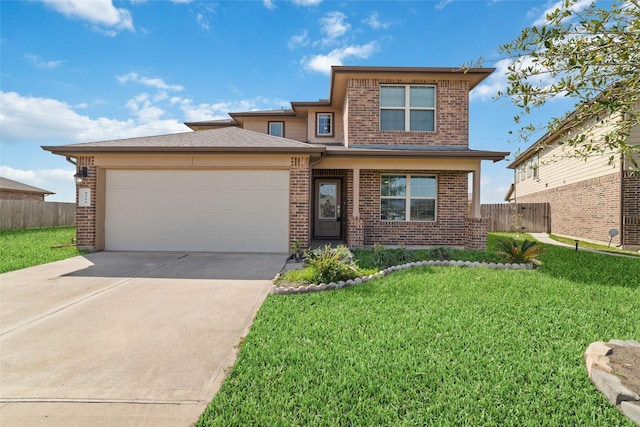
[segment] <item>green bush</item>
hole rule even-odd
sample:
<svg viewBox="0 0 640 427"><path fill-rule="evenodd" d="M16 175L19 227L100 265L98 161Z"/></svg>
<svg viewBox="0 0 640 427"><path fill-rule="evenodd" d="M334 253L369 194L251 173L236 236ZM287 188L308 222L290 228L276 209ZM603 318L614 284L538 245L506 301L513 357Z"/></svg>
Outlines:
<svg viewBox="0 0 640 427"><path fill-rule="evenodd" d="M346 246L342 245L332 248L330 244L314 250L307 250L305 254L307 264L312 273L310 274L311 282L320 283L326 283L343 281L359 277L362 273L358 266L353 262L354 256Z"/></svg>
<svg viewBox="0 0 640 427"><path fill-rule="evenodd" d="M405 248L388 249L381 245L377 245L372 248L371 256L366 261L371 265L379 269L385 269L396 265L400 265L417 261L418 260L413 251L410 251Z"/></svg>
<svg viewBox="0 0 640 427"><path fill-rule="evenodd" d="M540 266L542 263L537 258L545 249L534 241L530 241L527 239L520 243L514 239L499 239L497 246L499 250L497 254L504 256L509 263L525 263L529 262L536 266Z"/></svg>
<svg viewBox="0 0 640 427"><path fill-rule="evenodd" d="M451 248L445 247L437 247L428 250L427 255L428 258L434 260L451 260L455 251Z"/></svg>

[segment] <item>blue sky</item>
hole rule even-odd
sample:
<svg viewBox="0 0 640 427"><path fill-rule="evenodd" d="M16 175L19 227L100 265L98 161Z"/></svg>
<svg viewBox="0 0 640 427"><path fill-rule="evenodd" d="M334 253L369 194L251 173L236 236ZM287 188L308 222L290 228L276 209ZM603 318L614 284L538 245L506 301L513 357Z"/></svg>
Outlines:
<svg viewBox="0 0 640 427"><path fill-rule="evenodd" d="M0 175L56 192L48 201L75 201L74 167L63 158L42 150L40 146L104 140L188 131L183 122L227 117L227 112L289 107L289 101L314 101L328 96L330 65L351 65L456 67L482 57L498 71L472 92L470 108L470 148L515 152L526 147L513 141L509 131L517 129L511 120L516 111L505 99L494 101L493 94L506 87L505 67L509 60L498 57L498 46L515 38L523 28L538 23L554 2L510 0L358 1L295 0L233 1L77 0L1 1L0 124ZM501 203L513 176L504 162L483 162L482 203ZM534 116L534 121L542 123L572 107L563 101L549 104Z"/></svg>

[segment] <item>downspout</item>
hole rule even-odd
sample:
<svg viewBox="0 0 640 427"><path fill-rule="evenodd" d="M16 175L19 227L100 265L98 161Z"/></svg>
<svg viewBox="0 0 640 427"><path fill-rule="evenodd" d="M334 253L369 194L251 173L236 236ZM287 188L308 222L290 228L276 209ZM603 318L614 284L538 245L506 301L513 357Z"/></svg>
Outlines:
<svg viewBox="0 0 640 427"><path fill-rule="evenodd" d="M75 161L71 160L71 157L70 156L66 156L66 160L70 163L74 165L78 165L77 164Z"/></svg>

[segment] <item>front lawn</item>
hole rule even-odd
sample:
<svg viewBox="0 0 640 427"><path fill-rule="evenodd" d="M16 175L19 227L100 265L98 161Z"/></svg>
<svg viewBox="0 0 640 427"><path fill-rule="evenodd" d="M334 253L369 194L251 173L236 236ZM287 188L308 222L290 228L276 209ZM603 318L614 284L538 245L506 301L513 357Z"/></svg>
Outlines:
<svg viewBox="0 0 640 427"><path fill-rule="evenodd" d="M547 246L539 269L527 271L453 267L421 267L398 272L371 282L341 290L300 295L269 295L258 314L231 373L197 425L202 426L257 425L279 426L306 425L565 426L633 426L588 382L583 355L590 342L614 338L640 340L640 260L573 251L567 248ZM491 247L496 236L490 236Z"/></svg>
<svg viewBox="0 0 640 427"><path fill-rule="evenodd" d="M52 246L70 244L75 235L75 227L56 227L54 228L47 228L20 230L0 230L0 273L11 271L72 257L82 254L73 246L58 248L52 248Z"/></svg>

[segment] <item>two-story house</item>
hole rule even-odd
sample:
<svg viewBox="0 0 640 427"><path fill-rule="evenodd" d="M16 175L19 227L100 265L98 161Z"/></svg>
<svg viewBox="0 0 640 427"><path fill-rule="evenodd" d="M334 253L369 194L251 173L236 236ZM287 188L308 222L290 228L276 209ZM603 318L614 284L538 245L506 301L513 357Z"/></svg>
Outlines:
<svg viewBox="0 0 640 427"><path fill-rule="evenodd" d="M186 123L195 132L90 143L42 147L53 153L75 159L79 174L77 220L78 246L93 250L127 250L287 252L295 242L306 248L314 240L339 240L354 248L377 244L485 248L487 225L480 217L480 173L482 160L502 161L508 153L470 149L468 126L469 92L494 70L476 69L332 66L329 99L312 102L291 102L291 109L230 113L231 119ZM470 173L472 190L471 208L467 205Z"/></svg>
<svg viewBox="0 0 640 427"><path fill-rule="evenodd" d="M640 177L634 175L630 169L631 164L628 158L609 150L599 153L595 152L586 158L576 154L575 149L562 142L568 137L564 130L553 133L547 133L517 157L507 166L514 170L514 181L504 199L509 202L532 203L546 203L550 205L551 233L619 246L630 249L640 249ZM582 123L580 134L598 139L609 131L613 123L609 119L598 122ZM627 141L628 145L640 145L640 125L632 129Z"/></svg>

